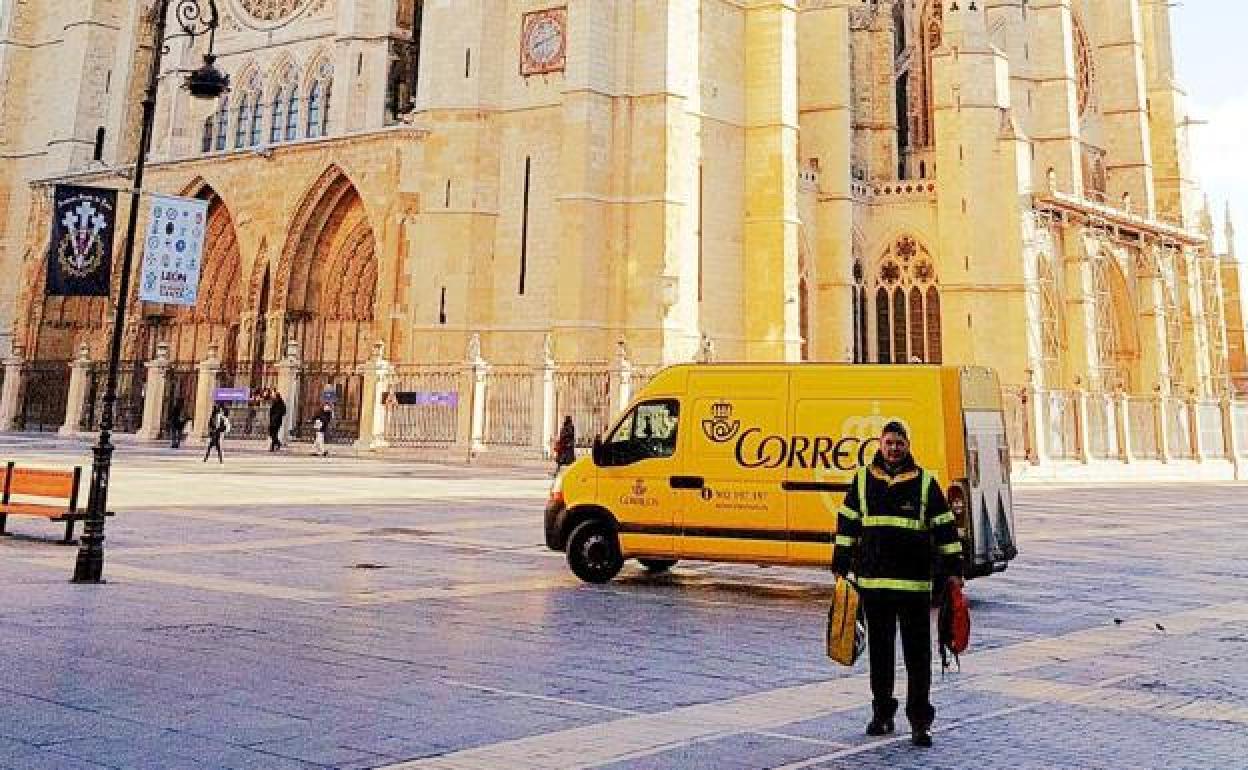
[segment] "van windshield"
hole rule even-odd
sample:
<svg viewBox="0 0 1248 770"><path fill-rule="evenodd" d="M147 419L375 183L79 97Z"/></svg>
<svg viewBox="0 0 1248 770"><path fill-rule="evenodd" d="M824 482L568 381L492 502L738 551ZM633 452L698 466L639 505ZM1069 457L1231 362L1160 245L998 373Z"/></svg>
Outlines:
<svg viewBox="0 0 1248 770"><path fill-rule="evenodd" d="M616 465L630 464L645 459L671 457L675 452L679 418L679 403L673 399L640 403L621 420L606 443L609 464Z"/></svg>

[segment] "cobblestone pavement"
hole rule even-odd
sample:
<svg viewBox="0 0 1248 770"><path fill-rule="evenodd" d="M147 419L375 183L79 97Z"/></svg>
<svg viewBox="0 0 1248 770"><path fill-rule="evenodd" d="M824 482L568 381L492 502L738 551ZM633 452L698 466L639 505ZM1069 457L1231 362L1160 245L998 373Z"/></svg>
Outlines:
<svg viewBox="0 0 1248 770"><path fill-rule="evenodd" d="M975 631L960 673L935 677L936 747L915 750L904 733L878 740L861 735L870 708L864 662L851 670L833 666L821 654L829 575L822 572L682 563L670 577L649 577L633 566L604 588L580 584L542 543L540 508L548 481L531 471L437 466L378 460L234 453L224 466L202 464L192 450L122 449L116 459L104 586L69 584L76 549L55 545L60 526L37 520L10 519L11 537L0 538L0 768L98 768L753 768L1248 768L1248 486L1162 485L1147 487L1027 487L1017 490L1020 557L1010 571L970 584ZM4 438L0 458L40 464L90 463L82 450L42 450Z"/></svg>

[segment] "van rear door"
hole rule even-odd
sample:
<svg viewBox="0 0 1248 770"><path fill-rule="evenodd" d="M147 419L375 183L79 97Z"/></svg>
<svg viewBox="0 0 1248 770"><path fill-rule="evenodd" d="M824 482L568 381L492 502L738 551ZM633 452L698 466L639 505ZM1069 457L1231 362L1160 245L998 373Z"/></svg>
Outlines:
<svg viewBox="0 0 1248 770"><path fill-rule="evenodd" d="M1017 553L1010 481L1010 456L999 386L994 372L981 368L967 368L961 372L961 393L966 451L966 470L968 489L967 521L972 553L968 555L968 573L982 575L1004 570Z"/></svg>

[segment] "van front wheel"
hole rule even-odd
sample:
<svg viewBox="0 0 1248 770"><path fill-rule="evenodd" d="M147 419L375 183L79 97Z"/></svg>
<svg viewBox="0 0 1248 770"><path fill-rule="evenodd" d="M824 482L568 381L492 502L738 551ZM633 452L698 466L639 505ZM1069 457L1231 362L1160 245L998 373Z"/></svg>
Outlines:
<svg viewBox="0 0 1248 770"><path fill-rule="evenodd" d="M599 584L608 582L618 574L624 564L616 535L613 528L609 522L595 519L581 523L573 531L568 540L566 549L567 561L572 572L584 582Z"/></svg>
<svg viewBox="0 0 1248 770"><path fill-rule="evenodd" d="M671 569L677 562L677 560L659 559L639 559L639 563L648 571L655 574L664 573Z"/></svg>

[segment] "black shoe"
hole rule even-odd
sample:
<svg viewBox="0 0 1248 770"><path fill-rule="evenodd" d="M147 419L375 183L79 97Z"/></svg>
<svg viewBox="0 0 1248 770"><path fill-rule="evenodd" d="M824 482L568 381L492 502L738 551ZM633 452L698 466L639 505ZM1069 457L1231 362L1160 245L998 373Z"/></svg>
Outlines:
<svg viewBox="0 0 1248 770"><path fill-rule="evenodd" d="M893 733L896 728L892 719L872 719L866 729L866 735L876 737Z"/></svg>
<svg viewBox="0 0 1248 770"><path fill-rule="evenodd" d="M912 737L911 741L914 746L919 747L932 747L932 737L928 728L923 727L912 729Z"/></svg>

